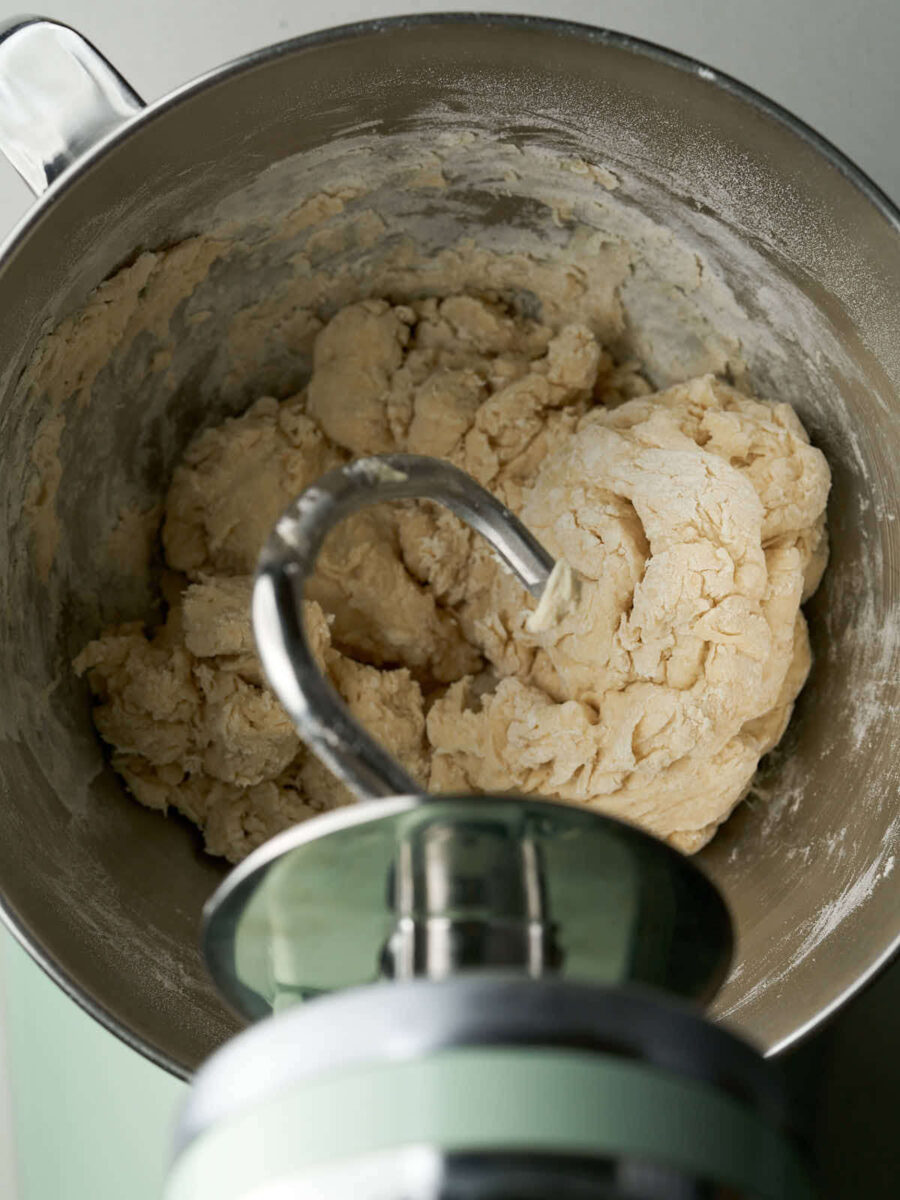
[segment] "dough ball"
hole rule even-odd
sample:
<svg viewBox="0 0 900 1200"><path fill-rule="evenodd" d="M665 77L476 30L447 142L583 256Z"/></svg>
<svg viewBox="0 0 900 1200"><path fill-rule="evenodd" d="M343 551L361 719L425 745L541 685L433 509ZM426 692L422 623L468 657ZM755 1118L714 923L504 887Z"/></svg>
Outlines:
<svg viewBox="0 0 900 1200"><path fill-rule="evenodd" d="M354 798L303 746L262 676L250 625L251 578L261 548L281 511L318 476L358 455L398 450L445 458L493 490L570 570L571 598L553 619L531 628L532 600L481 539L439 505L413 501L359 512L331 532L309 584L305 618L315 656L351 711L420 784L433 791L518 791L594 807L647 829L688 853L701 848L747 791L759 759L781 738L811 663L802 603L816 588L827 560L828 467L789 406L752 398L708 375L653 394L636 362L616 362L584 324L550 326L522 317L496 298L459 295L400 304L370 299L339 311L317 335L309 388L281 402L264 396L243 415L198 434L175 471L165 506L163 595L169 611L161 628L122 625L91 643L74 662L96 694L95 725L113 749L113 764L137 800L156 809L176 808L203 831L208 851L237 861L276 831Z"/></svg>

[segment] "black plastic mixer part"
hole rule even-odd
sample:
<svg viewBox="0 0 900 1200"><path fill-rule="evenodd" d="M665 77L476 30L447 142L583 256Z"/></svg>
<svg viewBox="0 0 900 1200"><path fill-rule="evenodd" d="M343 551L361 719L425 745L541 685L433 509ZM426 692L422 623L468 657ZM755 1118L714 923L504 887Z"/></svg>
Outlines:
<svg viewBox="0 0 900 1200"><path fill-rule="evenodd" d="M575 1156L501 1153L497 1154L453 1154L443 1157L439 1188L433 1197L396 1196L392 1200L757 1200L749 1193L689 1177L681 1172L638 1160L622 1158L603 1159Z"/></svg>

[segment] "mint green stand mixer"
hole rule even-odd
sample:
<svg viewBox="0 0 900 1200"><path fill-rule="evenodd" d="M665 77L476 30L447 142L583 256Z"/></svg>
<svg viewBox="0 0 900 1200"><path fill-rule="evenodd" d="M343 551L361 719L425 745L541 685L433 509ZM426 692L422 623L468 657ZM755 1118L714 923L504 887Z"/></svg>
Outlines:
<svg viewBox="0 0 900 1200"><path fill-rule="evenodd" d="M254 633L267 677L303 739L360 800L276 836L233 871L206 906L205 959L224 998L255 1025L216 1053L199 1072L179 1123L166 1200L560 1200L593 1197L612 1200L803 1200L811 1195L801 1143L775 1068L746 1043L702 1018L700 1008L724 980L731 954L731 922L722 898L698 868L660 841L591 810L520 796L428 796L353 718L318 669L303 627L303 590L327 533L344 517L369 504L418 498L441 502L481 533L534 597L544 596L556 564L516 517L463 473L443 462L406 454L359 460L313 484L281 517L261 557L253 598Z"/></svg>

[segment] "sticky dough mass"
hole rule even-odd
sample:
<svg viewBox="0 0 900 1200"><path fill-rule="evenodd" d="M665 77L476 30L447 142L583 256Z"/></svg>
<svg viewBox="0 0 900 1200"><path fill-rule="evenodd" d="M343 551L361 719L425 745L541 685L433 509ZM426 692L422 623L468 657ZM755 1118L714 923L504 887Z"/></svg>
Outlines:
<svg viewBox="0 0 900 1200"><path fill-rule="evenodd" d="M653 394L634 364L616 364L586 327L549 328L487 300L460 296L399 306L373 299L341 310L318 335L309 387L284 401L263 397L242 416L198 434L174 473L163 520L165 624L151 631L136 623L109 630L75 660L96 694L96 728L113 749L113 763L138 801L158 809L176 808L202 828L208 851L236 861L278 830L352 798L304 748L260 673L248 618L252 576L259 550L281 510L321 473L362 454L402 451L441 456L468 472L517 512L550 551L571 565L580 584L557 620L526 624L535 603L478 538L447 511L424 502L384 506L355 515L331 534L309 589L306 616L319 662L352 711L424 787L434 791L521 791L588 805L636 823L690 853L704 845L746 792L760 757L780 740L811 661L801 603L815 590L825 564L828 467L790 406L750 398L709 375Z"/></svg>

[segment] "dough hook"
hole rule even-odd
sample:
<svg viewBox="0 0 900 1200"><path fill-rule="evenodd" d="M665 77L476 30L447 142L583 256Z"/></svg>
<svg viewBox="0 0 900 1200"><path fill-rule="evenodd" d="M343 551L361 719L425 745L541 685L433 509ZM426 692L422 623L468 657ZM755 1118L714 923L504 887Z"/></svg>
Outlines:
<svg viewBox="0 0 900 1200"><path fill-rule="evenodd" d="M532 595L539 600L555 565L553 558L509 509L462 471L440 460L423 456L396 454L363 458L323 475L282 514L261 555L253 598L253 626L260 657L269 682L306 743L361 799L420 792L419 786L350 715L336 693L318 672L304 628L302 603L306 581L313 572L316 557L331 529L347 516L363 508L389 501L427 499L443 504L484 537Z"/></svg>

